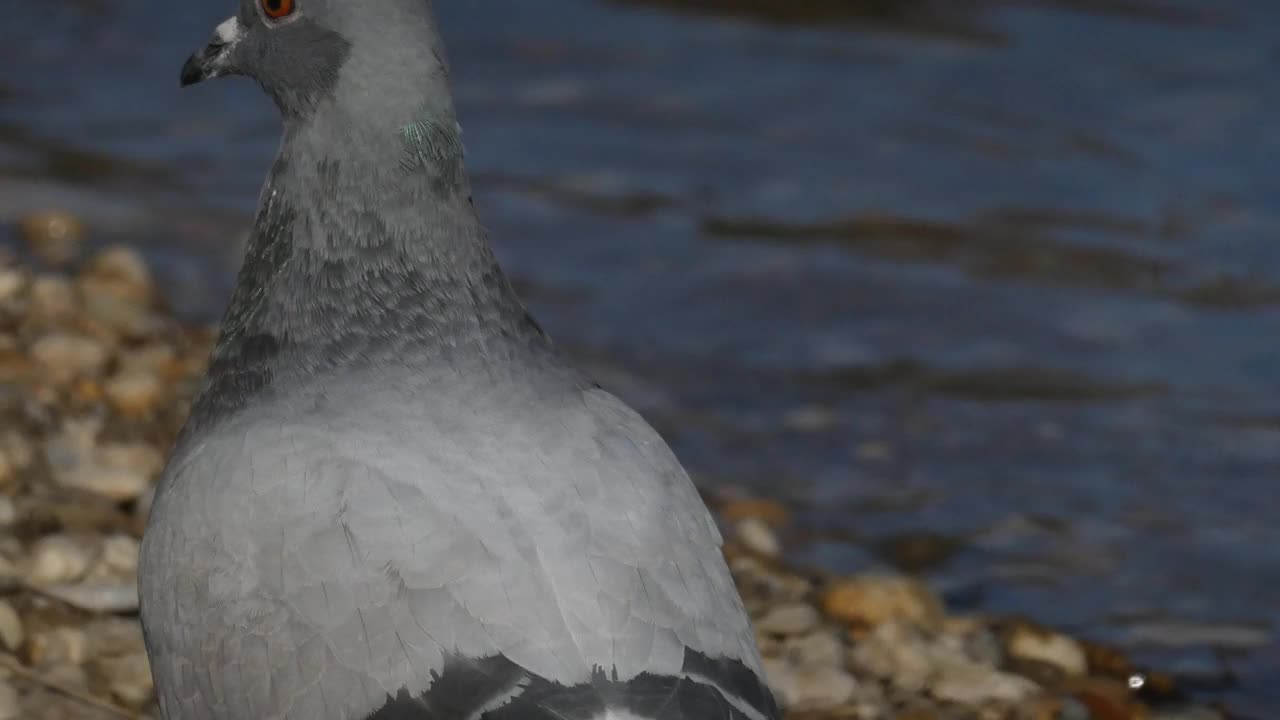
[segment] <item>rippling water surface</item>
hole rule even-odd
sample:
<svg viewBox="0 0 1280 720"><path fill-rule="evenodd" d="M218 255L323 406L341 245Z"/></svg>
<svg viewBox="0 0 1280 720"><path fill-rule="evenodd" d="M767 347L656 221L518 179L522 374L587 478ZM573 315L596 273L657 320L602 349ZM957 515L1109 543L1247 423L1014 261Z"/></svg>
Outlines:
<svg viewBox="0 0 1280 720"><path fill-rule="evenodd" d="M741 3L722 0L439 0L479 201L501 255L546 326L611 385L652 416L706 483L731 482L793 502L804 520L791 539L796 557L845 571L892 563L924 570L957 604L1035 615L1202 677L1229 668L1241 683L1227 697L1257 717L1280 717L1280 499L1280 240L1280 5L1272 1L1045 0ZM179 93L177 68L234 4L228 0L166 5L136 0L16 3L0 62L0 219L46 204L69 206L89 218L101 238L139 240L163 268L176 306L196 318L215 318L238 260L239 243L277 137L275 112L250 82L220 82Z"/></svg>

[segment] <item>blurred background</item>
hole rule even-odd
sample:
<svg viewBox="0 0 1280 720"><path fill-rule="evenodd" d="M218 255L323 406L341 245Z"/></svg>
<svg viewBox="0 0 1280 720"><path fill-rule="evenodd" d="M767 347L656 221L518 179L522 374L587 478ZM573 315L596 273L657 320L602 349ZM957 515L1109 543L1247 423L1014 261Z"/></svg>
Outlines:
<svg viewBox="0 0 1280 720"><path fill-rule="evenodd" d="M790 560L841 573L891 567L922 574L952 607L1031 616L1195 678L1249 717L1280 717L1280 532L1277 472L1280 468L1280 214L1280 3L1253 0L438 0L478 202L500 256L545 328L599 377L656 422L704 487L780 499L796 518L781 537ZM171 308L190 321L215 322L228 294L258 190L279 136L275 109L249 80L218 82L179 92L178 67L233 8L232 0L193 0L178 6L135 0L8 4L0 78L0 245L25 253L18 229L25 214L55 206L80 219L92 244L126 242L142 249Z"/></svg>

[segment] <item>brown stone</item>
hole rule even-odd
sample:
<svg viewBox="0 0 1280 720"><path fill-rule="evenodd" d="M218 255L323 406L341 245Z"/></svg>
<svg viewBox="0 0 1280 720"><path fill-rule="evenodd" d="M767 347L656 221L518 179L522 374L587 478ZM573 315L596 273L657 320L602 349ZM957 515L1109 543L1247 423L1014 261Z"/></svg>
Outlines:
<svg viewBox="0 0 1280 720"><path fill-rule="evenodd" d="M730 502L722 508L721 513L728 522L735 523L748 519L760 519L775 529L787 524L790 519L790 511L780 502L768 499L747 499Z"/></svg>
<svg viewBox="0 0 1280 720"><path fill-rule="evenodd" d="M876 625L891 620L901 620L921 628L934 629L941 624L944 612L940 599L922 582L908 577L883 575L868 575L839 581L827 589L822 598L823 611L832 619L852 625Z"/></svg>

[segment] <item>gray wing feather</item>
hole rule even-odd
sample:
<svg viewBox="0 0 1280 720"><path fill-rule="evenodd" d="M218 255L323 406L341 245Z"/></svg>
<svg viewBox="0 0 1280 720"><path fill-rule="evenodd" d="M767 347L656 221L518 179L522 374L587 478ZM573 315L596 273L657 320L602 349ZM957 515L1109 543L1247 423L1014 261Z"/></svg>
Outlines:
<svg viewBox="0 0 1280 720"><path fill-rule="evenodd" d="M596 665L625 678L644 672L679 674L685 649L741 660L759 673L759 663L745 614L719 552L721 537L687 475L653 428L611 394L591 389L552 413L487 434L475 431L485 414L461 415L446 423L387 416L382 423L278 424L278 431L226 434L194 450L172 470L154 511L171 520L152 524L144 550L144 619L159 662L155 672L181 674L186 697L164 699L176 706L221 705L231 717L275 717L358 716L403 688L423 689L451 652L477 658L499 653L546 679L568 684L586 681ZM164 647L216 659L210 670L166 665ZM243 677L241 695L221 697L227 676ZM236 628L242 632L201 634L199 627ZM190 612L204 613L198 625L181 621Z"/></svg>

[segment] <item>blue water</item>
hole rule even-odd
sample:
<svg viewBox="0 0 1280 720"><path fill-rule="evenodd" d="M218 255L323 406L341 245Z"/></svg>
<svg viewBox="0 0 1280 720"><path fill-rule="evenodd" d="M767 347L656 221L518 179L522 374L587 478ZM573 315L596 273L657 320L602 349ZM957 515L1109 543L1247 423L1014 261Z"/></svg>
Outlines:
<svg viewBox="0 0 1280 720"><path fill-rule="evenodd" d="M1217 641L1242 684L1226 696L1241 712L1280 717L1280 500L1276 499L1280 453L1280 215L1280 5L1268 0L1114 3L907 0L876 22L784 23L599 0L439 0L479 202L500 255L548 330L659 425L705 485L735 484L794 503L804 524L791 538L795 557L847 571L887 562L877 548L905 534L936 531L960 541L960 551L926 573L958 603L1032 615L1172 666L1203 669ZM0 60L0 218L52 203L81 212L101 238L139 241L164 270L174 305L194 318L215 318L238 260L239 242L277 138L275 111L248 80L178 90L180 63L233 8L230 0L199 0L172 7L136 0L15 3ZM1172 623L1204 629L1211 639L1182 645Z"/></svg>

